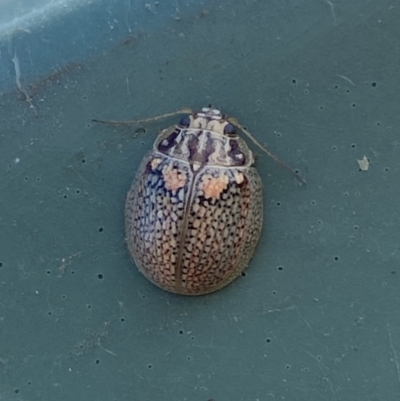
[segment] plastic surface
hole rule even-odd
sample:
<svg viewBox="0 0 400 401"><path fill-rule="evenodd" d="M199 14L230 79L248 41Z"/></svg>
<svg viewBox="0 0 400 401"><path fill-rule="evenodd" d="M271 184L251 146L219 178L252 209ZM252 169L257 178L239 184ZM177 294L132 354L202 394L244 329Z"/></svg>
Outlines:
<svg viewBox="0 0 400 401"><path fill-rule="evenodd" d="M0 400L182 400L199 401L352 400L397 401L400 396L399 202L399 131L398 24L400 12L389 0L295 2L274 1L210 2L189 10L182 2L158 29L134 32L102 51L91 51L91 40L75 45L77 54L86 54L71 67L21 80L26 99L12 87L2 89L0 123L0 172L1 176L0 245ZM124 239L124 198L141 159L151 147L157 131L175 122L175 118L144 125L146 133L133 134L138 127L113 127L91 123L92 118L123 120L148 117L184 107L199 108L210 103L238 119L253 135L303 175L309 185L301 188L293 177L254 147L265 193L265 223L262 238L245 276L213 295L192 298L165 293L147 281L131 262ZM31 47L16 47L22 74L41 70L28 58L45 59L40 42L68 51L71 37L65 29L57 36L55 27L50 24L30 33ZM151 26L165 6L141 3L146 13L140 23ZM2 66L13 76L13 51L6 47L1 52ZM368 171L360 171L357 160L369 159ZM129 14L129 26L137 21Z"/></svg>

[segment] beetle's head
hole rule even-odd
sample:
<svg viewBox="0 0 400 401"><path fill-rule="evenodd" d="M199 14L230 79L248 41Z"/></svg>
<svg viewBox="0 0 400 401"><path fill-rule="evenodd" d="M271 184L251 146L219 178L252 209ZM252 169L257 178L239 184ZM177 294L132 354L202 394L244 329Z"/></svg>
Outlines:
<svg viewBox="0 0 400 401"><path fill-rule="evenodd" d="M201 129L213 131L225 136L232 137L237 137L237 127L226 119L226 117L217 109L210 107L204 107L198 112L193 112L192 114L184 116L180 121L179 126L186 128Z"/></svg>

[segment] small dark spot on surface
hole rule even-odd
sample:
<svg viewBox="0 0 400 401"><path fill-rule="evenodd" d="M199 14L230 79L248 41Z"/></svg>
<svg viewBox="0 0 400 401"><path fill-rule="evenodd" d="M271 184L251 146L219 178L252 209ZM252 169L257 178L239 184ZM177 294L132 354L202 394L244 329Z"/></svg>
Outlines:
<svg viewBox="0 0 400 401"><path fill-rule="evenodd" d="M285 369L290 370L291 369L291 365L287 364L285 367Z"/></svg>
<svg viewBox="0 0 400 401"><path fill-rule="evenodd" d="M87 100L87 96L85 95L83 95L82 99L85 100Z"/></svg>
<svg viewBox="0 0 400 401"><path fill-rule="evenodd" d="M76 194L80 194L80 190L78 188L76 191Z"/></svg>
<svg viewBox="0 0 400 401"><path fill-rule="evenodd" d="M349 93L350 93L350 89L347 89L346 92Z"/></svg>
<svg viewBox="0 0 400 401"><path fill-rule="evenodd" d="M314 200L313 200L309 203L314 206L315 206L317 202Z"/></svg>
<svg viewBox="0 0 400 401"><path fill-rule="evenodd" d="M296 79L292 79L292 83L294 84L298 84L297 83Z"/></svg>
<svg viewBox="0 0 400 401"><path fill-rule="evenodd" d="M277 132L276 135L276 137L281 137L282 135L282 133L281 132Z"/></svg>
<svg viewBox="0 0 400 401"><path fill-rule="evenodd" d="M52 314L52 312L50 311L48 311L48 315L51 316Z"/></svg>
<svg viewBox="0 0 400 401"><path fill-rule="evenodd" d="M92 308L92 305L91 304L87 304L87 308L90 309Z"/></svg>
<svg viewBox="0 0 400 401"><path fill-rule="evenodd" d="M139 134L143 134L146 133L146 129L143 127L139 127L141 128L137 128L134 133L137 135ZM140 143L144 144L144 141L143 141Z"/></svg>
<svg viewBox="0 0 400 401"><path fill-rule="evenodd" d="M309 94L309 90L308 89L304 89L304 94L307 94L305 95Z"/></svg>
<svg viewBox="0 0 400 401"><path fill-rule="evenodd" d="M242 271L241 274L242 277L246 277L246 272L244 271Z"/></svg>
<svg viewBox="0 0 400 401"><path fill-rule="evenodd" d="M36 180L38 182L42 181L41 180L41 177L37 177Z"/></svg>
<svg viewBox="0 0 400 401"><path fill-rule="evenodd" d="M396 274L396 271L391 271L392 276L393 275Z"/></svg>
<svg viewBox="0 0 400 401"><path fill-rule="evenodd" d="M356 148L356 144L354 143L353 142L350 146L352 147L350 148L354 148L352 149Z"/></svg>
<svg viewBox="0 0 400 401"><path fill-rule="evenodd" d="M121 317L120 320L123 324L126 320L124 317Z"/></svg>
<svg viewBox="0 0 400 401"><path fill-rule="evenodd" d="M335 257L334 255L334 260L337 261L341 260L340 259L340 257L336 255Z"/></svg>
<svg viewBox="0 0 400 401"><path fill-rule="evenodd" d="M360 228L359 227L358 225L354 225L353 229L356 231Z"/></svg>
<svg viewBox="0 0 400 401"><path fill-rule="evenodd" d="M96 359L95 363L98 364L100 364L100 359Z"/></svg>
<svg viewBox="0 0 400 401"><path fill-rule="evenodd" d="M27 181L29 180L29 177L26 177L24 178L26 182Z"/></svg>
<svg viewBox="0 0 400 401"><path fill-rule="evenodd" d="M0 262L0 267L3 267L4 263L3 265L3 262Z"/></svg>
<svg viewBox="0 0 400 401"><path fill-rule="evenodd" d="M152 367L152 364L148 364L147 367L148 369L152 369L153 365Z"/></svg>
<svg viewBox="0 0 400 401"><path fill-rule="evenodd" d="M181 331L180 329L178 333L181 335L185 334L184 333L184 332L181 328Z"/></svg>
<svg viewBox="0 0 400 401"><path fill-rule="evenodd" d="M190 361L192 360L192 357L191 356L187 356L187 360Z"/></svg>
<svg viewBox="0 0 400 401"><path fill-rule="evenodd" d="M64 301L67 297L64 293L61 297Z"/></svg>
<svg viewBox="0 0 400 401"><path fill-rule="evenodd" d="M73 275L75 274L75 271L73 270L72 269L70 273Z"/></svg>
<svg viewBox="0 0 400 401"><path fill-rule="evenodd" d="M319 109L322 110L324 109L324 106L320 105L322 106L319 106Z"/></svg>
<svg viewBox="0 0 400 401"><path fill-rule="evenodd" d="M31 385L33 383L31 381L27 381L27 385Z"/></svg>
<svg viewBox="0 0 400 401"><path fill-rule="evenodd" d="M284 267L283 269L283 266L279 266L278 265L277 270L282 271L283 271Z"/></svg>
<svg viewBox="0 0 400 401"><path fill-rule="evenodd" d="M336 89L339 89L339 85L336 85L335 84L334 89L338 90Z"/></svg>
<svg viewBox="0 0 400 401"><path fill-rule="evenodd" d="M17 394L19 394L20 390L17 388L13 391Z"/></svg>
<svg viewBox="0 0 400 401"><path fill-rule="evenodd" d="M277 295L277 291L275 290L273 290L272 293L273 296L276 296Z"/></svg>
<svg viewBox="0 0 400 401"><path fill-rule="evenodd" d="M97 276L99 280L102 280L104 278L103 274L98 274Z"/></svg>
<svg viewBox="0 0 400 401"><path fill-rule="evenodd" d="M105 231L104 230L103 226L102 228L101 226L98 231L101 232Z"/></svg>
<svg viewBox="0 0 400 401"><path fill-rule="evenodd" d="M46 274L50 275L51 274L51 270L47 269L49 270L46 270Z"/></svg>
<svg viewBox="0 0 400 401"><path fill-rule="evenodd" d="M371 85L372 87L376 87L377 85L377 83L376 82L372 82Z"/></svg>
<svg viewBox="0 0 400 401"><path fill-rule="evenodd" d="M389 172L390 170L391 169L387 167L383 170L386 172Z"/></svg>
<svg viewBox="0 0 400 401"><path fill-rule="evenodd" d="M271 339L270 338L266 338L265 342L266 340L266 343L270 343L271 341Z"/></svg>
<svg viewBox="0 0 400 401"><path fill-rule="evenodd" d="M277 201L276 204L276 206L281 206L281 202L279 201Z"/></svg>
<svg viewBox="0 0 400 401"><path fill-rule="evenodd" d="M354 109L356 107L356 103L352 103L351 107L352 106Z"/></svg>
<svg viewBox="0 0 400 401"><path fill-rule="evenodd" d="M332 151L337 151L338 149L336 145L334 145L331 147Z"/></svg>
<svg viewBox="0 0 400 401"><path fill-rule="evenodd" d="M379 122L376 122L376 125L379 126L381 125L381 122L377 121Z"/></svg>
<svg viewBox="0 0 400 401"><path fill-rule="evenodd" d="M86 163L86 160L84 159L83 158L81 162L82 164Z"/></svg>

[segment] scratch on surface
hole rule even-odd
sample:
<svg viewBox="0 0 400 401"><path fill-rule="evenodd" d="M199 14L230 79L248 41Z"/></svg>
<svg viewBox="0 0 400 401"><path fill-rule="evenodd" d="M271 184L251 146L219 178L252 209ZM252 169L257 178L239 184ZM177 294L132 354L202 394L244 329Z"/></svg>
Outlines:
<svg viewBox="0 0 400 401"><path fill-rule="evenodd" d="M36 118L38 116L37 111L32 101L32 98L28 93L23 87L21 83L21 73L19 61L16 51L14 51L14 57L13 55L12 61L14 65L16 84L17 89L22 96L25 101L29 104L31 109L33 109L33 111Z"/></svg>
<svg viewBox="0 0 400 401"><path fill-rule="evenodd" d="M400 384L400 366L399 361L396 350L394 347L392 337L392 335L389 324L387 323L386 322L388 333L389 341L394 358L396 369L398 381Z"/></svg>
<svg viewBox="0 0 400 401"><path fill-rule="evenodd" d="M356 86L353 81L349 78L345 76L338 74L336 74L337 76L345 80L351 84L351 85Z"/></svg>
<svg viewBox="0 0 400 401"><path fill-rule="evenodd" d="M324 0L326 4L327 3L330 6L333 19L333 22L335 26L337 23L335 11L334 5L331 1L327 0Z"/></svg>

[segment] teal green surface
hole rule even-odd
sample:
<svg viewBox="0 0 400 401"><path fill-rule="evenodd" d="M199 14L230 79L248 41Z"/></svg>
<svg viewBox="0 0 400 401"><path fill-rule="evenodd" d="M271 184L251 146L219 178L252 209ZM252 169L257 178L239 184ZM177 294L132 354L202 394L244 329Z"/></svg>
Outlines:
<svg viewBox="0 0 400 401"><path fill-rule="evenodd" d="M155 32L135 34L131 40L52 77L37 79L32 86L26 85L37 113L15 92L4 92L1 98L0 137L1 210L0 215L0 400L110 400L267 401L374 400L396 401L400 398L399 227L400 85L398 67L399 10L389 1L276 2L261 1L205 3L203 13L186 14L183 3L166 26ZM200 108L210 103L239 120L260 141L304 176L308 185L301 188L292 175L256 149L256 166L264 182L265 224L261 240L245 276L217 293L193 298L168 294L148 282L137 270L129 256L124 239L124 199L141 159L150 149L158 131L176 122L175 118L145 125L146 133L135 134L136 127L113 127L91 123L92 118L123 120L148 117L185 107ZM370 162L368 171L360 171L358 161L365 155Z"/></svg>

